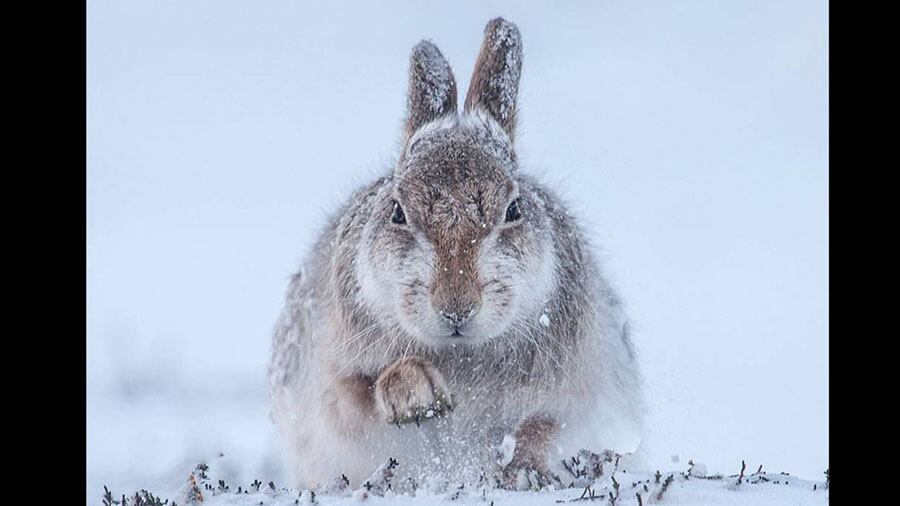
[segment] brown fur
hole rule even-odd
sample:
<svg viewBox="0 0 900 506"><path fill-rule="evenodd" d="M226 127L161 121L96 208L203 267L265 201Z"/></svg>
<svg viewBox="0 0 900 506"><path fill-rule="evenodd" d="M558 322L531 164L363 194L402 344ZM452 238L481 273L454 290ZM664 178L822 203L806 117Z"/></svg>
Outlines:
<svg viewBox="0 0 900 506"><path fill-rule="evenodd" d="M461 318L479 309L484 283L478 275L477 258L481 241L488 233L485 223L495 223L505 211L514 190L514 186L507 171L479 150L467 149L465 143L452 141L446 144L429 146L417 152L404 172L398 188L398 199L406 206L408 218L420 225L430 242L435 245L436 268L430 284L434 307L446 313L459 315ZM448 156L463 151L467 156ZM426 211L421 216L418 210Z"/></svg>

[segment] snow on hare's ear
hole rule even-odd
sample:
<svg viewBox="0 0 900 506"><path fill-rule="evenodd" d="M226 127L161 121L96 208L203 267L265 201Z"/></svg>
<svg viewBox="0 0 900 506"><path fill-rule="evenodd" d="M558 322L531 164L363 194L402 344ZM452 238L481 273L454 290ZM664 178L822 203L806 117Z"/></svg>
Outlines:
<svg viewBox="0 0 900 506"><path fill-rule="evenodd" d="M522 64L522 46L520 33L517 26L499 17L488 22L485 28L485 37L473 73L463 109L467 112L480 107L497 121L513 140L516 124L516 100Z"/></svg>
<svg viewBox="0 0 900 506"><path fill-rule="evenodd" d="M449 64L438 49L432 42L423 40L414 47L410 59L410 66L409 85L407 103L407 116L405 128L406 139L410 138L421 126L431 121L457 112L457 92L456 83Z"/></svg>

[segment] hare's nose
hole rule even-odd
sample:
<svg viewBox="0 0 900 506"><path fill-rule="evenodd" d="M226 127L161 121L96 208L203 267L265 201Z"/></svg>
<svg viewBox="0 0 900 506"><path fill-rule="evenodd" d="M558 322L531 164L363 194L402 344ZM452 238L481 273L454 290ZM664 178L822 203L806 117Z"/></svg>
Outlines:
<svg viewBox="0 0 900 506"><path fill-rule="evenodd" d="M473 305L471 305L465 308L446 308L438 311L439 314L455 327L461 327L477 313L478 308Z"/></svg>

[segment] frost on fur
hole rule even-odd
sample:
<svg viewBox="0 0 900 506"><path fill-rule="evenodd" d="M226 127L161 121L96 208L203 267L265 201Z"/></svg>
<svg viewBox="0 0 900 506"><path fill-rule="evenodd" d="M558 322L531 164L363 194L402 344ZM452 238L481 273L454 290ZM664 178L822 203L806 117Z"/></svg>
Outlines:
<svg viewBox="0 0 900 506"><path fill-rule="evenodd" d="M431 41L423 40L414 47L410 60L410 68L406 128L407 139L421 126L440 117L457 113L457 90L454 76L448 63L439 50Z"/></svg>
<svg viewBox="0 0 900 506"><path fill-rule="evenodd" d="M513 24L501 18L496 18L488 23L485 29L485 37L475 67L465 103L465 110L470 111L480 107L487 111L509 134L513 139L516 123L516 100L521 72L522 58L522 42L518 28Z"/></svg>

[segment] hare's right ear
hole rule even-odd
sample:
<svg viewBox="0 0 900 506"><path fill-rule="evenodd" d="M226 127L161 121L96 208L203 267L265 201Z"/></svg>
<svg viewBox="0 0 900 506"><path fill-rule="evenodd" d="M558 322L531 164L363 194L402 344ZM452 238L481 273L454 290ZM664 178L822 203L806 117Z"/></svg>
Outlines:
<svg viewBox="0 0 900 506"><path fill-rule="evenodd" d="M432 42L423 40L413 48L410 63L409 85L407 103L407 117L405 127L406 141L423 125L431 121L457 112L457 92L456 83L450 67L448 63L439 50Z"/></svg>

